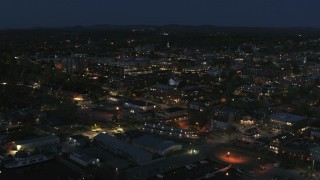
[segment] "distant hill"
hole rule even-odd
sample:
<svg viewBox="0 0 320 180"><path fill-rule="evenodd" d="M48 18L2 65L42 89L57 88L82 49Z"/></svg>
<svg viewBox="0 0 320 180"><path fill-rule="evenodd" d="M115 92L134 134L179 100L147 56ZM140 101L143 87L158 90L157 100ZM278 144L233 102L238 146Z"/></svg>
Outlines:
<svg viewBox="0 0 320 180"><path fill-rule="evenodd" d="M180 32L195 32L206 33L210 32L239 33L275 33L280 35L285 34L294 34L305 33L320 34L320 28L298 27L274 28L276 27L228 27L208 25L201 25L197 26L191 25L180 25L176 24L162 25L118 25L100 24L90 26L80 26L66 27L67 29L98 30L130 30L137 29L135 30L154 31Z"/></svg>
<svg viewBox="0 0 320 180"><path fill-rule="evenodd" d="M5 29L0 31L25 30L62 30L75 31L108 30L132 31L134 29L138 31L148 31L173 32L181 32L190 33L194 32L201 33L224 33L239 34L248 33L252 35L257 34L262 34L285 35L295 35L302 34L311 35L320 34L320 28L298 27L274 28L276 27L228 27L208 25L201 25L197 26L193 25L180 25L176 24L162 25L121 25L99 24L89 26L84 26L80 25L67 27L35 27L27 29Z"/></svg>

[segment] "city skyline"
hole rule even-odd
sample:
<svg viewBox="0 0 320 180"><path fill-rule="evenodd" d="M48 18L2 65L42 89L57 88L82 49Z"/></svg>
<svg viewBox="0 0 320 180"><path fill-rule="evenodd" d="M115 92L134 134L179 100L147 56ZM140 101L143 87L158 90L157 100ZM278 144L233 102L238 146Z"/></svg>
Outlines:
<svg viewBox="0 0 320 180"><path fill-rule="evenodd" d="M218 179L223 180L266 179L320 179L320 25L319 0L300 1L296 0L165 0L159 1L135 0L53 0L1 0L0 8L0 180L25 179L41 180L45 179L124 180Z"/></svg>
<svg viewBox="0 0 320 180"><path fill-rule="evenodd" d="M165 25L169 24L192 25L238 26L247 27L312 27L319 28L318 20L320 19L320 14L317 10L320 4L320 2L315 0L311 0L307 3L296 0L291 1L287 0L277 1L273 0L256 2L248 0L238 1L234 0L220 1L211 1L205 0L200 2L188 0L184 1L178 0L173 2L168 0L157 2L152 2L144 0L134 1L127 0L107 2L108 1L100 1L88 2L84 0L59 1L42 1L36 0L25 2L21 0L5 1L0 8L0 13L1 29L12 28L54 27L80 26L89 26L99 24L124 25Z"/></svg>

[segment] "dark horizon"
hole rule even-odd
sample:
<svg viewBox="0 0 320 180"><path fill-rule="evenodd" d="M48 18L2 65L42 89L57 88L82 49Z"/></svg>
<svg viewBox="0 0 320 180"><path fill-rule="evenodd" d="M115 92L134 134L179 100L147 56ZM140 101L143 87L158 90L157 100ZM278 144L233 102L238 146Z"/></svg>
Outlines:
<svg viewBox="0 0 320 180"><path fill-rule="evenodd" d="M43 26L23 27L1 28L0 29L1 30L26 30L47 29L78 29L76 28L83 29L120 29L141 28L173 28L177 27L194 28L207 28L228 29L266 29L275 30L279 29L286 30L296 29L315 30L320 30L320 27L302 26L290 26L284 27L262 26L231 26L225 25L227 26L222 26L206 24L201 25L183 24L165 24L161 25L143 24L130 24L126 25L104 24L94 24L92 25L81 25L59 26Z"/></svg>

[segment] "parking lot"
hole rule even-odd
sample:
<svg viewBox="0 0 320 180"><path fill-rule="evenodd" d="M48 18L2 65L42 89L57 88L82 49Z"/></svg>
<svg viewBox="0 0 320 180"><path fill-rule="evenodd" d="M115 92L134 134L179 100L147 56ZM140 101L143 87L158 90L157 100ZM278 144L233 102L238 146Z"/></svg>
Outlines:
<svg viewBox="0 0 320 180"><path fill-rule="evenodd" d="M190 154L186 152L187 153L183 153L170 157L166 158L158 159L136 167L126 170L125 173L132 179L144 179L148 177L154 176L157 174L181 167L182 167L187 164L198 161L204 158L202 154Z"/></svg>

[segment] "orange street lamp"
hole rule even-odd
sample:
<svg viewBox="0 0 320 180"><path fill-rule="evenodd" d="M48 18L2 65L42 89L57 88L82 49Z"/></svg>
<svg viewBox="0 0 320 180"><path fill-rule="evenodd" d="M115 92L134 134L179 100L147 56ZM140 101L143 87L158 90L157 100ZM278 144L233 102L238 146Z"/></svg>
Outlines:
<svg viewBox="0 0 320 180"><path fill-rule="evenodd" d="M227 156L225 156L229 158L230 156L230 152L227 152Z"/></svg>

